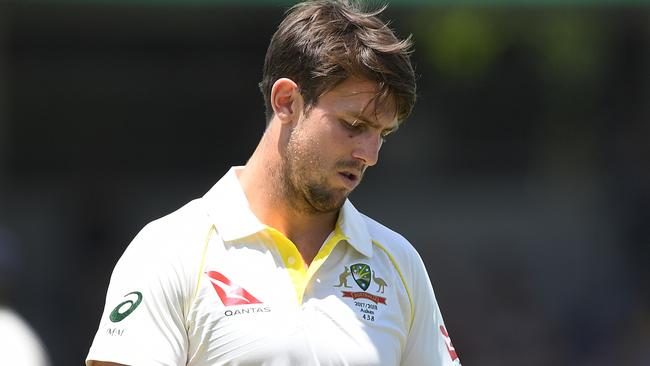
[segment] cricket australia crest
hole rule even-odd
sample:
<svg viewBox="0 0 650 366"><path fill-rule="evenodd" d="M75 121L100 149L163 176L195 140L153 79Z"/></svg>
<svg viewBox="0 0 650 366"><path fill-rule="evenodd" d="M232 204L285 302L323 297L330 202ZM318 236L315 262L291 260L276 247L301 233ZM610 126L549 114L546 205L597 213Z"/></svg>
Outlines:
<svg viewBox="0 0 650 366"><path fill-rule="evenodd" d="M386 304L386 298L381 296L371 294L366 291L371 287L371 282L374 282L377 286L376 292L380 293L384 293L384 289L388 285L384 279L375 276L374 272L368 264L361 263L357 263L349 266L345 266L343 271L339 276L339 283L332 286L337 287L353 288L348 283L348 277L351 276L362 291L357 292L351 291L342 291L342 297L349 297L355 299L367 299L372 301L376 304Z"/></svg>
<svg viewBox="0 0 650 366"><path fill-rule="evenodd" d="M357 263L350 266L352 276L355 281L363 291L366 291L370 285L371 278L370 266L366 264L361 263Z"/></svg>

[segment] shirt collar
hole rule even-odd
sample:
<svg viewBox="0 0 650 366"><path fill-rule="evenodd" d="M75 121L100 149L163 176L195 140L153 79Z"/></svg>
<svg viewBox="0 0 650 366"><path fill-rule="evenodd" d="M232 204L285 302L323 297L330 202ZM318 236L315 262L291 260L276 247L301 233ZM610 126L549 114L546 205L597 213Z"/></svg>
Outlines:
<svg viewBox="0 0 650 366"><path fill-rule="evenodd" d="M230 241L242 238L264 230L267 226L258 219L249 208L249 204L237 177L237 171L244 167L231 167L229 171L203 196L207 203L208 213L221 237L224 241ZM340 211L336 230L339 230L349 244L366 257L372 256L372 241L364 218L347 198Z"/></svg>
<svg viewBox="0 0 650 366"><path fill-rule="evenodd" d="M237 177L237 170L243 169L243 167L231 167L229 171L205 194L204 198L206 201L209 215L223 240L228 241L234 240L248 236L263 230L266 226L262 223L258 219L249 208L249 204Z"/></svg>
<svg viewBox="0 0 650 366"><path fill-rule="evenodd" d="M373 249L371 238L367 226L366 221L362 215L357 210L347 198L344 204L340 211L337 226L345 236L349 244L366 257L372 257L372 247Z"/></svg>

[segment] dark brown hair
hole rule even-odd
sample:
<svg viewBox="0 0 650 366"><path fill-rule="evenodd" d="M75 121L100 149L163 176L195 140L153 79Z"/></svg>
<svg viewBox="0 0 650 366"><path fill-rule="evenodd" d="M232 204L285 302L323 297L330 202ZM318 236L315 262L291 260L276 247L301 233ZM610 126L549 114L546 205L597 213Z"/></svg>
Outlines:
<svg viewBox="0 0 650 366"><path fill-rule="evenodd" d="M375 98L379 104L389 97L395 102L397 120L402 121L408 117L416 100L416 87L414 71L410 61L410 55L412 44L410 35L406 40L399 40L387 24L377 17L387 6L374 11L365 11L357 3L341 0L318 0L299 3L288 10L284 19L273 36L266 54L262 80L259 85L265 101L267 122L271 120L273 113L270 100L272 85L280 78L286 77L297 83L305 103L305 111L317 103L319 97L352 75L377 82L379 86L379 92Z"/></svg>

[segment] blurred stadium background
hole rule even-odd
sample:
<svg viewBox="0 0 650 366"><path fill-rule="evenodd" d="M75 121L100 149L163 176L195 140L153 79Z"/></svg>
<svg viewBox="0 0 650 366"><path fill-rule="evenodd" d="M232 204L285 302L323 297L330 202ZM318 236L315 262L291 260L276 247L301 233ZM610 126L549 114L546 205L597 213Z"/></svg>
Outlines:
<svg viewBox="0 0 650 366"><path fill-rule="evenodd" d="M419 77L419 100L411 118L382 149L380 165L370 170L363 185L351 197L358 208L409 237L426 262L452 338L465 365L585 365L650 365L650 4L646 1L543 0L425 1L392 1L386 16L401 36L412 34L417 45L414 59ZM18 310L40 335L54 365L81 365L95 333L112 267L133 236L145 223L168 213L207 191L231 164L244 164L264 129L263 102L257 88L267 44L289 1L156 0L0 1L0 235L3 275L1 300Z"/></svg>

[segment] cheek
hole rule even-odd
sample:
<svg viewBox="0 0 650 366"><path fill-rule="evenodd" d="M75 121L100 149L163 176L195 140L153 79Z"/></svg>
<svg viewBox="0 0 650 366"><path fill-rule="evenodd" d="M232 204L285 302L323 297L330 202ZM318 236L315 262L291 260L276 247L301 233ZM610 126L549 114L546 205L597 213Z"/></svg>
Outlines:
<svg viewBox="0 0 650 366"><path fill-rule="evenodd" d="M354 137L350 131L341 126L339 122L324 117L317 120L313 120L303 126L299 131L295 131L295 148L293 153L296 154L293 158L299 160L305 164L305 168L311 165L311 167L322 167L325 165L331 165L344 158L347 149Z"/></svg>
<svg viewBox="0 0 650 366"><path fill-rule="evenodd" d="M325 144L313 135L303 133L299 133L292 136L289 145L288 154L289 154L288 158L297 171L295 173L302 175L308 174L312 171L314 167L321 165L323 151L327 151L327 144Z"/></svg>

